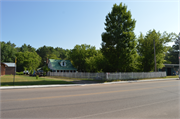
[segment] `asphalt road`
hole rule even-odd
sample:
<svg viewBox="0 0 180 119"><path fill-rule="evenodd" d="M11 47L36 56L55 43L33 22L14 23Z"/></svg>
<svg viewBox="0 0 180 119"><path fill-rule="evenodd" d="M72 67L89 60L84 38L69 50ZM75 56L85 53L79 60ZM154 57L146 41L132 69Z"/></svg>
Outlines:
<svg viewBox="0 0 180 119"><path fill-rule="evenodd" d="M21 89L17 89L1 90L1 118L39 118L71 118L76 119L83 118L119 118L117 119L123 118L152 119L157 119L161 118L170 119L180 119L180 97L179 99L180 92L179 83L180 85L180 80L171 80L167 81L143 82L137 83L115 84L105 84L86 86L63 87L45 88Z"/></svg>

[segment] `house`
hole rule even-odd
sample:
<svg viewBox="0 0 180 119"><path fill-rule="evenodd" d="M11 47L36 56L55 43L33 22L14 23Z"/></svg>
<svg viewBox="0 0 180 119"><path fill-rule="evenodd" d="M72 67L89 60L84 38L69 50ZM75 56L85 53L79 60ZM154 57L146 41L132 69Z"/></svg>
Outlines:
<svg viewBox="0 0 180 119"><path fill-rule="evenodd" d="M49 69L53 72L76 72L77 70L78 69L74 68L70 61L71 60L63 60L49 59L48 61L48 65Z"/></svg>
<svg viewBox="0 0 180 119"><path fill-rule="evenodd" d="M5 75L5 69L7 66L7 65L1 62L1 75Z"/></svg>
<svg viewBox="0 0 180 119"><path fill-rule="evenodd" d="M15 68L16 70L15 66L16 67L15 63L6 63L4 62L5 65L8 65L6 66L5 67L5 75L12 75L10 74L14 75L15 73Z"/></svg>
<svg viewBox="0 0 180 119"><path fill-rule="evenodd" d="M168 76L173 75L178 75L179 73L179 64L164 64L164 66L161 70L160 68L159 71L166 71L166 75Z"/></svg>

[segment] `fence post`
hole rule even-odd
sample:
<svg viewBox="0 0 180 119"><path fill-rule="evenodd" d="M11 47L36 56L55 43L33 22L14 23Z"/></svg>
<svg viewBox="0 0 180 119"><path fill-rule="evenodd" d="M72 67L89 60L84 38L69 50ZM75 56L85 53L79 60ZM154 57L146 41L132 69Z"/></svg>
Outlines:
<svg viewBox="0 0 180 119"><path fill-rule="evenodd" d="M132 73L132 80L133 78L133 71Z"/></svg>
<svg viewBox="0 0 180 119"><path fill-rule="evenodd" d="M106 73L106 78L108 81L108 73Z"/></svg>
<svg viewBox="0 0 180 119"><path fill-rule="evenodd" d="M143 77L142 78L146 77L144 75L144 71L143 73Z"/></svg>
<svg viewBox="0 0 180 119"><path fill-rule="evenodd" d="M117 73L115 73L115 79L119 78L118 77Z"/></svg>
<svg viewBox="0 0 180 119"><path fill-rule="evenodd" d="M120 73L120 80L121 78L121 71Z"/></svg>

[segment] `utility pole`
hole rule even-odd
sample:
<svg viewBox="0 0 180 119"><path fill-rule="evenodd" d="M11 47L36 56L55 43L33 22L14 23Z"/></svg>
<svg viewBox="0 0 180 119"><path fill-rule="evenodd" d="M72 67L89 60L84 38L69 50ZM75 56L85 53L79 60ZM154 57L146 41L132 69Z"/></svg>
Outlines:
<svg viewBox="0 0 180 119"><path fill-rule="evenodd" d="M156 58L155 45L155 39L153 39L154 49L154 57L155 69L155 73L156 71Z"/></svg>
<svg viewBox="0 0 180 119"><path fill-rule="evenodd" d="M180 32L179 35L178 39L176 39L175 43L177 43L178 44L179 42L179 58L178 56L179 62L179 81L180 79Z"/></svg>
<svg viewBox="0 0 180 119"><path fill-rule="evenodd" d="M13 81L13 87L15 82L16 69L16 65L17 59L15 57L15 69Z"/></svg>

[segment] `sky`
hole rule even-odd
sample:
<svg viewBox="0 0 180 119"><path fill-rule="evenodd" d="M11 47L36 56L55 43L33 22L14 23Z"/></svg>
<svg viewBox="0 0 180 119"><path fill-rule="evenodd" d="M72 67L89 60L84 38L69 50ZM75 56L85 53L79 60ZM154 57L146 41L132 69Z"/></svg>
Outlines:
<svg viewBox="0 0 180 119"><path fill-rule="evenodd" d="M148 31L154 29L162 34L165 30L168 33L175 32L173 33L179 34L180 30L180 0L130 0L77 0L24 0L0 0L0 16L1 14L0 22L0 41L15 43L16 47L21 47L24 43L28 45L28 44L37 49L44 46L59 47L66 49L73 49L75 45L87 44L95 47L100 50L102 41L101 36L102 33L105 32L104 28L105 18L108 13L111 12L112 8L115 3L119 5L121 2L126 5L128 10L131 11L132 18L136 20L135 30L134 31L137 37L139 36L141 31L145 35ZM168 45L173 45L173 42Z"/></svg>

